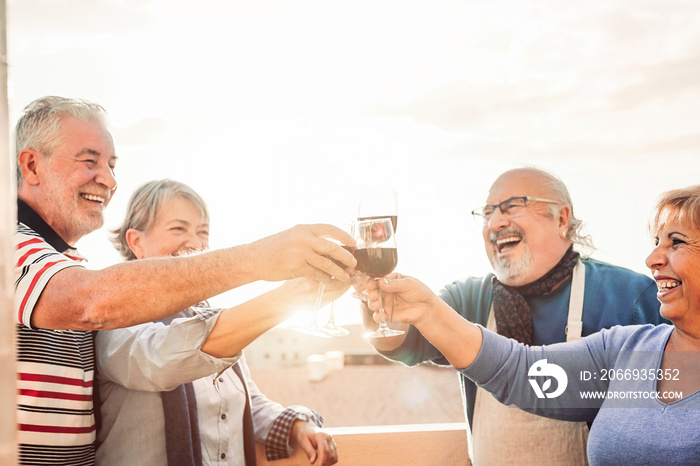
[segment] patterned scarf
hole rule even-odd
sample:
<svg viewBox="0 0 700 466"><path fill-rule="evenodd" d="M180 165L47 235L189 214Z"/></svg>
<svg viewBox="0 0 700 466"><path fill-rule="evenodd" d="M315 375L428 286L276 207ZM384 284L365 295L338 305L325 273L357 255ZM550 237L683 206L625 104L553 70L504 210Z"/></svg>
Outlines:
<svg viewBox="0 0 700 466"><path fill-rule="evenodd" d="M525 298L542 296L552 291L558 284L571 277L580 254L573 251L573 244L556 266L543 276L534 282L518 287L511 287L503 284L494 277L494 310L498 333L528 345L533 343L533 332L532 312Z"/></svg>

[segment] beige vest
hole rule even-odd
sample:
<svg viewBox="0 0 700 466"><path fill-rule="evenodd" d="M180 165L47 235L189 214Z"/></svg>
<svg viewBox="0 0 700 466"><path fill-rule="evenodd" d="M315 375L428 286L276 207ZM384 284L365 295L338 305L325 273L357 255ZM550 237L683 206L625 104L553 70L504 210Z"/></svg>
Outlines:
<svg viewBox="0 0 700 466"><path fill-rule="evenodd" d="M503 405L490 394L479 387L476 395L473 428L473 445L471 457L475 466L518 465L587 465L586 446L588 435L587 423L581 422L572 422L549 419L525 412L516 407ZM567 329L566 328L567 342L581 338L585 268L580 259L573 272ZM488 330L496 331L496 324L492 305L487 325Z"/></svg>

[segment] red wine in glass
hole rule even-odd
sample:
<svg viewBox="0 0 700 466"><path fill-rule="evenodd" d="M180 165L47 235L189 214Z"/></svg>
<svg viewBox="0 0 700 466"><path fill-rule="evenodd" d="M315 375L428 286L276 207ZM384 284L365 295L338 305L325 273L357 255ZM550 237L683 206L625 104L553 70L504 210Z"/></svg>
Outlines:
<svg viewBox="0 0 700 466"><path fill-rule="evenodd" d="M357 261L357 269L373 278L380 278L392 272L398 263L397 248L386 248L380 247L378 248L370 248L356 249L354 254Z"/></svg>

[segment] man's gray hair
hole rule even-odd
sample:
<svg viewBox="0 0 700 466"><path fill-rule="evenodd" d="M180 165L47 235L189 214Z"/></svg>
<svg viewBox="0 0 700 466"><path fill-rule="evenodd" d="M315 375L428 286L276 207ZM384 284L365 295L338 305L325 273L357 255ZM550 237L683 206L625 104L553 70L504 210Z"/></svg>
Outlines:
<svg viewBox="0 0 700 466"><path fill-rule="evenodd" d="M106 128L105 110L102 106L82 99L73 99L54 96L46 96L33 101L25 107L23 116L19 119L15 128L15 149L17 158L23 150L33 149L46 158L50 156L57 147L62 143L61 136L61 122L64 117L73 117L84 121L95 122ZM17 187L21 186L22 180L22 174L18 164L17 171Z"/></svg>
<svg viewBox="0 0 700 466"><path fill-rule="evenodd" d="M545 184L550 189L554 200L569 207L571 214L569 227L566 236L573 244L577 245L580 253L585 257L591 255L595 250L591 237L585 230L585 223L574 216L573 202L566 186L560 178L553 174L541 169L535 168L530 168L542 176ZM559 216L559 207L556 205L550 205L551 214Z"/></svg>
<svg viewBox="0 0 700 466"><path fill-rule="evenodd" d="M183 198L193 203L201 212L204 218L208 223L209 215L205 202L192 188L183 183L167 179L148 182L139 187L133 194L129 202L125 219L121 226L111 231L111 240L115 247L126 260L132 260L137 259L126 240L126 232L132 228L143 233L147 233L155 222L158 212L164 201L171 201L178 198Z"/></svg>

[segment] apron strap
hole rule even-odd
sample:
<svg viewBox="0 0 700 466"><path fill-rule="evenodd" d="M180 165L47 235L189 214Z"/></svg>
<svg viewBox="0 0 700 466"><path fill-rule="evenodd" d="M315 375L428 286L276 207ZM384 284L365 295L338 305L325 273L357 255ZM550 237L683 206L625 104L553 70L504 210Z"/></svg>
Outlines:
<svg viewBox="0 0 700 466"><path fill-rule="evenodd" d="M582 321L583 305L585 285L585 266L579 259L573 271L571 289L567 326L565 330L566 338L567 342L578 340L582 334Z"/></svg>
<svg viewBox="0 0 700 466"><path fill-rule="evenodd" d="M551 462L558 464L578 464L587 466L586 449L588 430L586 423L558 421L538 416L516 409L502 405L478 386L474 403L474 421L471 427L472 437L469 443L469 452L474 464L478 466L496 464L515 464L507 459L513 451L521 452L516 464L525 465L540 465L542 461L542 454L530 448L534 438L547 438L556 439L548 455L557 458ZM581 337L585 270L584 264L579 260L573 271L567 321L567 341L573 341ZM487 322L487 329L496 332L497 328L492 305ZM501 448L493 448L496 444Z"/></svg>

